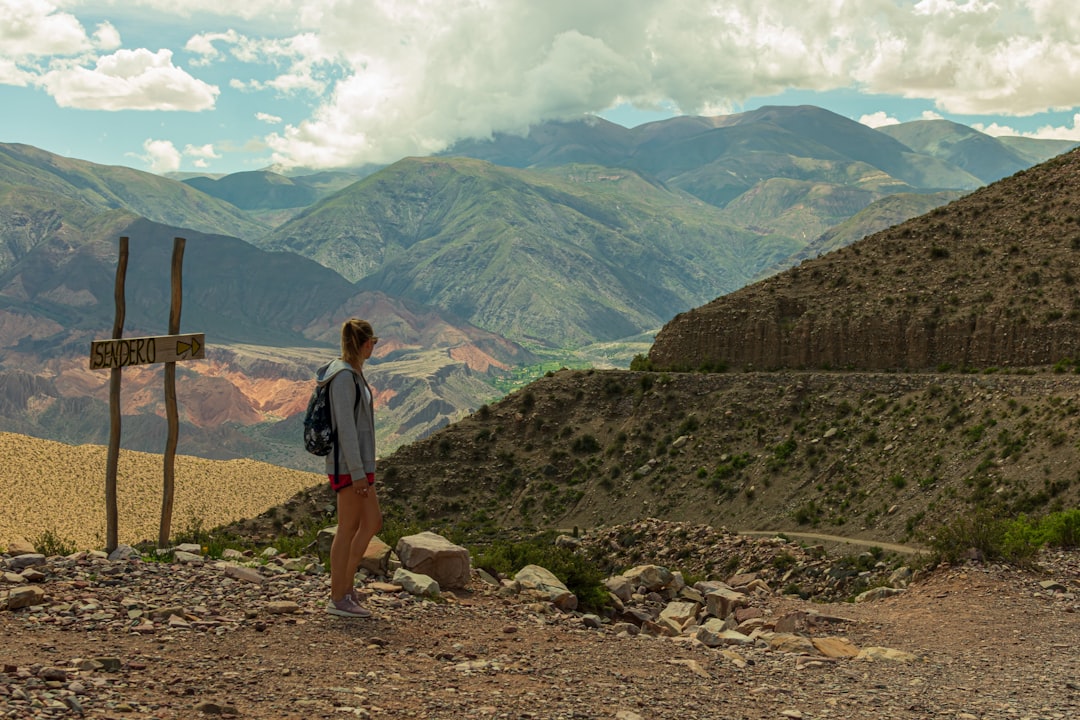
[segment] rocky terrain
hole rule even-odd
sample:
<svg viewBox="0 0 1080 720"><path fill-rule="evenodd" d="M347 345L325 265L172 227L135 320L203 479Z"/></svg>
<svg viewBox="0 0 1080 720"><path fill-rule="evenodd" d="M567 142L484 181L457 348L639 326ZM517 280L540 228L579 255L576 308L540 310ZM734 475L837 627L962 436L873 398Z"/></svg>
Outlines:
<svg viewBox="0 0 1080 720"><path fill-rule="evenodd" d="M1080 714L1080 599L1080 553L1044 553L1036 570L976 564L919 569L912 576L892 571L892 587L856 602L812 602L782 591L769 558L793 556L789 571L831 567L834 560L777 538L750 539L701 527L646 521L614 532L633 535L640 564L671 547L674 535L694 537L699 554L733 558L725 583L700 581L687 588L663 564L638 566L607 581L620 598L603 616L559 609L508 578L497 584L475 571L467 587L425 600L375 575L361 589L375 617L365 620L341 619L324 614L328 580L316 558L237 553L219 560L179 552L156 563L124 551L110 559L97 551L51 558L30 554L2 554L0 590L0 717L24 719L81 717L161 719L213 717L282 718L615 718L619 720L733 718L892 720L913 718L1064 720ZM581 545L610 546L612 536L585 537Z"/></svg>
<svg viewBox="0 0 1080 720"><path fill-rule="evenodd" d="M658 335L648 357L655 368L824 368L870 370L912 370L1050 365L1080 357L1080 291L1077 287L1076 260L1080 245L1080 197L1073 191L1080 176L1080 152L1074 151L980 189L949 204L715 300L672 319Z"/></svg>

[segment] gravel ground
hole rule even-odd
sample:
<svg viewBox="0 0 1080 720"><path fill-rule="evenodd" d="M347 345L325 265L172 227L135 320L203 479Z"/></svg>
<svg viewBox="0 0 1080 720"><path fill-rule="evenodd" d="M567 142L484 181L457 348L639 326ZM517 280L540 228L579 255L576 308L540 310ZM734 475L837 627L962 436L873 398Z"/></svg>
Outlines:
<svg viewBox="0 0 1080 720"><path fill-rule="evenodd" d="M9 565L0 591L41 592L31 607L0 612L0 718L194 718L218 715L254 718L614 718L621 720L732 718L953 719L1070 719L1080 716L1080 552L1045 553L1040 573L987 564L939 568L920 577L902 593L869 603L816 603L758 588L749 605L760 612L760 628L752 644L708 648L688 634L673 638L630 633L614 622L590 629L586 617L473 580L468 588L435 601L418 599L389 584L372 580L363 589L375 617L369 620L341 619L324 613L328 579L311 559L279 560L242 571L213 561L178 564L103 559L92 554L48 559L43 566L19 570ZM29 582L11 583L15 574L29 575ZM806 642L833 648L824 655Z"/></svg>

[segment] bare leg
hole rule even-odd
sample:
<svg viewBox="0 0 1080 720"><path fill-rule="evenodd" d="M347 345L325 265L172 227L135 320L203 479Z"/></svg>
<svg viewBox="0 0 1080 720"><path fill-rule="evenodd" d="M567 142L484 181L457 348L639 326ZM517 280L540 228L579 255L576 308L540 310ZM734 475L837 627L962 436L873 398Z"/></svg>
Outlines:
<svg viewBox="0 0 1080 720"><path fill-rule="evenodd" d="M382 521L380 508L374 487L368 487L362 478L361 481L337 493L338 516L338 529L331 546L331 598L337 601L353 590L354 577L370 541L381 528Z"/></svg>

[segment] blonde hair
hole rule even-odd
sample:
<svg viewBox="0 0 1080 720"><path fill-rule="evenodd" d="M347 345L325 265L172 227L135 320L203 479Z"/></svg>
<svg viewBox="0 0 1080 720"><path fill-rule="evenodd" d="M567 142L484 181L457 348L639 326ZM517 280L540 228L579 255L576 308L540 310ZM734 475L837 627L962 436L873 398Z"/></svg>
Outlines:
<svg viewBox="0 0 1080 720"><path fill-rule="evenodd" d="M342 359L351 365L358 366L362 364L361 348L369 339L375 336L371 323L357 318L350 318L343 323L341 330L341 347Z"/></svg>

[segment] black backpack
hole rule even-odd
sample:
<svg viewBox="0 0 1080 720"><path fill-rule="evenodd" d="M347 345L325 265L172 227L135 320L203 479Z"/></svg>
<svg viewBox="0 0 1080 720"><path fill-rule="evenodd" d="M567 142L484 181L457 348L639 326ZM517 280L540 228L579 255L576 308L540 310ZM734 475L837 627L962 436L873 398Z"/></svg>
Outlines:
<svg viewBox="0 0 1080 720"><path fill-rule="evenodd" d="M317 456L325 456L335 452L334 476L338 475L338 464L336 434L333 426L330 403L329 380L323 384L317 383L313 391L306 410L303 423L304 427L303 436L305 449L310 453ZM360 390L354 374L354 383L356 383L356 397L353 410L354 414L360 400Z"/></svg>
<svg viewBox="0 0 1080 720"><path fill-rule="evenodd" d="M329 391L329 382L322 384L316 384L309 401L303 423L304 427L303 432L304 445L307 452L317 456L325 456L332 452L336 443L336 436L332 422Z"/></svg>

